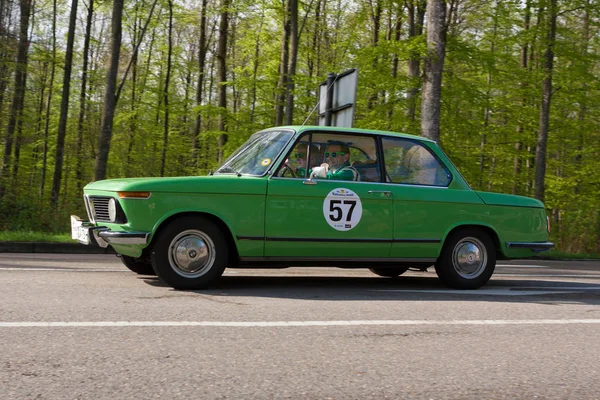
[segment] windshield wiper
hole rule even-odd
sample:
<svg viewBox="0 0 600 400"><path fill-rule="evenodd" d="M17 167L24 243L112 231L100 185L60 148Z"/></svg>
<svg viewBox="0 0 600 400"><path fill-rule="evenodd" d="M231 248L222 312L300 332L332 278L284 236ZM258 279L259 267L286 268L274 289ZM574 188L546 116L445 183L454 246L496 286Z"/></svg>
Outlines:
<svg viewBox="0 0 600 400"><path fill-rule="evenodd" d="M217 170L216 173L234 173L239 177L241 177L243 175L228 165L226 165Z"/></svg>

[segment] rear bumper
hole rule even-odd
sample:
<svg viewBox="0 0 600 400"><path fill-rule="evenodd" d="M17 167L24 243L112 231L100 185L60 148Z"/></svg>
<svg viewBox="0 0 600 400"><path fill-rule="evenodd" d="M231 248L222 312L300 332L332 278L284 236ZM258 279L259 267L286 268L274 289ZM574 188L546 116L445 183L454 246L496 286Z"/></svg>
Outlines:
<svg viewBox="0 0 600 400"><path fill-rule="evenodd" d="M546 251L554 247L554 243L550 242L506 242L507 248L524 249L528 249L534 252L539 252Z"/></svg>

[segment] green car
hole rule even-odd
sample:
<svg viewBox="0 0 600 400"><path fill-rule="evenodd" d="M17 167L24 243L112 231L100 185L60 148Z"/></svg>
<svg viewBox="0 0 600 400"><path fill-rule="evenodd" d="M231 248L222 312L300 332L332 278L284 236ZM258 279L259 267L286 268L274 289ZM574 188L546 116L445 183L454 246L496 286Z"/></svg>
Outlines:
<svg viewBox="0 0 600 400"><path fill-rule="evenodd" d="M227 267L269 267L310 266L365 267L381 277L397 277L412 267L423 269L432 266L443 283L456 289L476 289L485 284L493 273L497 259L531 257L554 246L548 241L549 226L543 203L531 198L472 190L456 168L435 142L422 137L372 130L306 126L267 129L254 134L213 173L207 176L119 179L92 182L83 189L89 222L71 215L72 237L85 244L113 247L128 269L141 274L156 274L162 281L176 289L204 289L217 281Z"/></svg>

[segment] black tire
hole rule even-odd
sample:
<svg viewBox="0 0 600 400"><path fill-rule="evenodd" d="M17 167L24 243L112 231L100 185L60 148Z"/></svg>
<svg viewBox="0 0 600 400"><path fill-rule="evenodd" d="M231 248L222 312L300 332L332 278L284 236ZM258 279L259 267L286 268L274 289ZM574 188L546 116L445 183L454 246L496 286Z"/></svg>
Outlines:
<svg viewBox="0 0 600 400"><path fill-rule="evenodd" d="M383 277L387 277L394 278L399 276L403 274L407 271L408 271L409 267L393 267L385 268L387 267L382 267L380 268L369 268L370 271L379 276Z"/></svg>
<svg viewBox="0 0 600 400"><path fill-rule="evenodd" d="M496 250L493 242L489 235L481 229L477 228L470 228L466 229L462 229L453 233L446 239L441 253L435 265L436 272L440 280L446 285L452 288L464 290L481 288L490 279L494 271L496 263Z"/></svg>
<svg viewBox="0 0 600 400"><path fill-rule="evenodd" d="M205 289L220 278L228 262L228 247L223 232L212 221L200 216L192 216L174 220L155 237L151 257L152 266L160 279L168 285L176 289L187 290Z"/></svg>
<svg viewBox="0 0 600 400"><path fill-rule="evenodd" d="M151 263L142 259L124 255L120 255L119 257L124 265L131 271L141 275L157 275L154 271Z"/></svg>

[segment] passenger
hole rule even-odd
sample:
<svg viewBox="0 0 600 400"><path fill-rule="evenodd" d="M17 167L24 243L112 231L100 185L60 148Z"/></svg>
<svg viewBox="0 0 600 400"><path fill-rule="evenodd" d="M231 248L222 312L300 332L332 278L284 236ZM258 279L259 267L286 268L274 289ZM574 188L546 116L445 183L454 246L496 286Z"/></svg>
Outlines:
<svg viewBox="0 0 600 400"><path fill-rule="evenodd" d="M358 172L350 163L350 150L347 144L340 142L334 142L329 144L326 152L324 153L325 161L320 167L314 167L312 170L311 176L313 176L330 180L341 180L356 181L360 180L360 176Z"/></svg>

